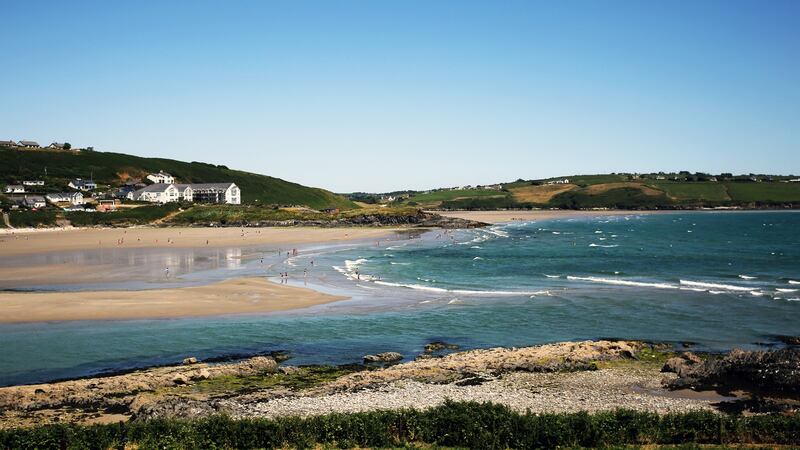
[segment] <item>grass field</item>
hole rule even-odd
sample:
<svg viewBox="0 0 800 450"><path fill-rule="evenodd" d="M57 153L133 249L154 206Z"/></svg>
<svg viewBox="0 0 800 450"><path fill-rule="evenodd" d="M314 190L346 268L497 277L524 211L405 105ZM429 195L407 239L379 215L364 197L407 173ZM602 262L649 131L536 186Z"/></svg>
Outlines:
<svg viewBox="0 0 800 450"><path fill-rule="evenodd" d="M409 200L417 203L422 206L437 205L443 202L456 200L464 198L497 197L504 197L508 195L506 192L488 189L466 189L464 190L446 190L414 195Z"/></svg>
<svg viewBox="0 0 800 450"><path fill-rule="evenodd" d="M663 190L671 198L680 201L694 201L698 200L715 201L726 201L731 200L726 188L725 184L713 182L680 182L656 181L649 184L656 188Z"/></svg>
<svg viewBox="0 0 800 450"><path fill-rule="evenodd" d="M27 179L45 179L49 187L60 186L59 190L64 188L70 179L78 177L86 179L92 177L100 185L118 185L128 177L143 178L149 173L163 170L175 176L179 182L188 183L219 182L234 182L242 189L242 202L249 203L288 205L305 205L318 209L333 207L344 209L358 208L353 202L325 190L309 187L279 179L200 162L185 162L161 158L146 158L117 153L101 152L74 152L54 150L17 150L0 147L0 184Z"/></svg>
<svg viewBox="0 0 800 450"><path fill-rule="evenodd" d="M800 202L800 183L761 182L759 183L726 183L728 191L733 200L741 202Z"/></svg>
<svg viewBox="0 0 800 450"><path fill-rule="evenodd" d="M180 205L176 203L170 203L163 205L151 205L134 208L130 208L109 212L84 212L70 211L64 213L64 217L74 226L118 226L145 225L162 218L173 212L178 211Z"/></svg>
<svg viewBox="0 0 800 450"><path fill-rule="evenodd" d="M558 184L556 185L529 185L517 187L510 189L515 200L522 203L546 204L556 195L577 188L577 186L573 184Z"/></svg>

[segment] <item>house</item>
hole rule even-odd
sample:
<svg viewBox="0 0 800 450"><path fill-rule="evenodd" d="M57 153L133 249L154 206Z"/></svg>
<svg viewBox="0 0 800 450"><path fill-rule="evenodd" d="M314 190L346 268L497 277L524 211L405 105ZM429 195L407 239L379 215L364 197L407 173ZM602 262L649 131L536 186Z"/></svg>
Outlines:
<svg viewBox="0 0 800 450"><path fill-rule="evenodd" d="M154 183L159 184L175 184L175 178L171 175L163 171L160 171L156 174L149 174L146 178Z"/></svg>
<svg viewBox="0 0 800 450"><path fill-rule="evenodd" d="M46 183L42 180L26 180L21 183L25 186L44 186Z"/></svg>
<svg viewBox="0 0 800 450"><path fill-rule="evenodd" d="M192 185L188 184L175 184L175 186L178 190L179 194L179 199L183 201L192 202L193 200L193 190Z"/></svg>
<svg viewBox="0 0 800 450"><path fill-rule="evenodd" d="M57 193L49 194L45 196L46 200L53 204L58 205L70 204L73 205L83 205L85 202L82 192L68 192L66 193Z"/></svg>
<svg viewBox="0 0 800 450"><path fill-rule="evenodd" d="M68 186L71 188L83 191L88 191L96 189L98 185L91 180L84 180L77 178L70 182Z"/></svg>
<svg viewBox="0 0 800 450"><path fill-rule="evenodd" d="M330 214L337 214L341 211L340 210L339 208L331 207L330 208L326 208L322 210L322 212Z"/></svg>
<svg viewBox="0 0 800 450"><path fill-rule="evenodd" d="M113 197L121 199L126 199L129 195L135 191L140 188L134 184L130 184L126 183L126 184L115 190L112 194Z"/></svg>
<svg viewBox="0 0 800 450"><path fill-rule="evenodd" d="M46 201L44 197L40 196L25 196L22 202L22 206L32 209L37 209L46 207Z"/></svg>
<svg viewBox="0 0 800 450"><path fill-rule="evenodd" d="M163 203L180 201L178 189L172 184L156 183L130 193L129 193L127 198L131 200L158 203Z"/></svg>
<svg viewBox="0 0 800 450"><path fill-rule="evenodd" d="M121 202L118 198L113 200L99 200L97 205L96 210L102 212L116 211Z"/></svg>
<svg viewBox="0 0 800 450"><path fill-rule="evenodd" d="M53 142L47 147L53 149L58 149L62 150L65 149L65 145L66 144L62 143Z"/></svg>
<svg viewBox="0 0 800 450"><path fill-rule="evenodd" d="M11 147L16 147L17 145L17 143L15 141L11 140L6 141L4 140L0 140L0 146Z"/></svg>
<svg viewBox="0 0 800 450"><path fill-rule="evenodd" d="M22 185L7 185L5 189L5 193L25 193L25 187Z"/></svg>
<svg viewBox="0 0 800 450"><path fill-rule="evenodd" d="M40 148L40 146L37 142L33 141L28 141L22 140L24 141L19 141L19 146L26 148Z"/></svg>
<svg viewBox="0 0 800 450"><path fill-rule="evenodd" d="M192 190L192 201L200 203L214 203L241 204L240 190L236 184L231 182L224 183L207 183L193 184L189 185Z"/></svg>
<svg viewBox="0 0 800 450"><path fill-rule="evenodd" d="M568 179L564 179L562 180L558 180L548 181L547 183L548 185L561 184L569 184L570 180Z"/></svg>

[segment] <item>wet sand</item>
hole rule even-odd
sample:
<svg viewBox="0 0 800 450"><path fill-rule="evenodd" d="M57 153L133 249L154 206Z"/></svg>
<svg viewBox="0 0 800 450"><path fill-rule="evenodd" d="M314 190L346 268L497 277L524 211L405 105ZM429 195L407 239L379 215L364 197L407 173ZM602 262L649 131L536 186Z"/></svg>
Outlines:
<svg viewBox="0 0 800 450"><path fill-rule="evenodd" d="M395 230L376 228L180 228L137 228L93 228L33 230L16 230L0 229L0 257L61 251L112 248L189 248L245 246L266 244L288 249L295 245L314 243L328 243L360 239L375 239L391 236Z"/></svg>
<svg viewBox="0 0 800 450"><path fill-rule="evenodd" d="M277 284L261 278L238 278L203 286L182 288L129 291L55 292L0 292L0 323L91 320L123 320L213 316L231 314L265 313L302 308L341 300L345 298L322 293L309 289Z"/></svg>
<svg viewBox="0 0 800 450"><path fill-rule="evenodd" d="M439 215L494 224L518 221L528 221L573 218L628 215L673 213L675 211L658 211L646 210L642 211L620 210L522 210L518 211L436 211Z"/></svg>

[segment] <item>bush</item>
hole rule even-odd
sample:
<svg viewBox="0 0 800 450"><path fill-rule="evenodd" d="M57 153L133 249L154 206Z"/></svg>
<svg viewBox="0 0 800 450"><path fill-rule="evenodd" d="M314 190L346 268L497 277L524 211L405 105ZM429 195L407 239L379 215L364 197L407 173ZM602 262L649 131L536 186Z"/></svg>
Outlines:
<svg viewBox="0 0 800 450"><path fill-rule="evenodd" d="M309 447L317 445L345 447L387 447L422 443L445 446L492 449L501 448L534 448L690 444L763 444L800 445L800 416L724 416L708 412L697 412L663 415L625 410L597 413L545 414L517 413L502 405L467 402L447 402L441 406L424 411L413 410L381 411L350 414L336 414L307 418L248 419L236 420L221 416L192 421L162 419L113 425L51 425L27 429L0 430L0 448L111 448L134 444L140 448L242 448Z"/></svg>
<svg viewBox="0 0 800 450"><path fill-rule="evenodd" d="M18 210L9 212L9 220L11 225L16 228L51 226L55 225L56 221L56 212L52 210Z"/></svg>

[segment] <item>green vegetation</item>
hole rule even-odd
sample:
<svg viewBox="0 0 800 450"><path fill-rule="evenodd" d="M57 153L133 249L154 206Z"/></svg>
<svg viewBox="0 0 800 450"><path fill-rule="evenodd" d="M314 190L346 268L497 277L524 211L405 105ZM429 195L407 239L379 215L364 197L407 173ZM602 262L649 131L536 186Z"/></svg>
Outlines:
<svg viewBox="0 0 800 450"><path fill-rule="evenodd" d="M442 209L457 210L484 210L503 209L526 208L532 207L532 205L520 203L516 201L509 195L498 197L488 197L464 198L447 201L442 202L440 206Z"/></svg>
<svg viewBox="0 0 800 450"><path fill-rule="evenodd" d="M340 377L359 370L363 370L363 366L354 365L352 366L313 366L299 367L296 372L284 373L271 373L259 375L245 376L230 375L211 378L197 382L189 386L175 389L182 394L203 394L212 395L217 394L227 396L246 393L264 389L272 389L281 388L295 390L307 389L336 379Z"/></svg>
<svg viewBox="0 0 800 450"><path fill-rule="evenodd" d="M57 217L55 210L40 210L36 211L24 210L9 211L9 220L11 225L16 228L30 228L50 226L55 226Z"/></svg>
<svg viewBox="0 0 800 450"><path fill-rule="evenodd" d="M596 194L591 194L582 190L577 190L565 192L554 196L550 201L548 206L566 209L604 208L627 209L657 209L671 206L671 202L663 195L657 196L649 195L638 189L625 187L625 188L612 189Z"/></svg>
<svg viewBox="0 0 800 450"><path fill-rule="evenodd" d="M713 182L680 182L659 181L648 184L665 192L671 198L681 201L691 201L702 200L720 202L731 200L725 184Z"/></svg>
<svg viewBox="0 0 800 450"><path fill-rule="evenodd" d="M128 177L143 178L149 173L163 170L175 176L179 182L190 183L217 182L234 182L242 189L242 202L249 203L288 205L304 205L318 209L332 207L343 209L358 208L353 202L323 189L313 188L267 176L229 169L227 167L198 162L190 163L160 158L147 158L117 153L100 152L49 150L17 150L0 147L0 182L21 181L25 179L45 179L48 184L48 191L63 190L70 180L78 177L86 179L92 176L99 185L114 186L122 184Z"/></svg>
<svg viewBox="0 0 800 450"><path fill-rule="evenodd" d="M117 226L140 225L149 224L156 220L161 219L174 212L178 211L181 206L177 203L171 203L163 205L151 205L134 208L126 208L115 211L107 212L93 212L69 211L64 213L64 217L74 226Z"/></svg>
<svg viewBox="0 0 800 450"><path fill-rule="evenodd" d="M448 402L441 406L424 411L407 410L328 415L308 418L247 419L237 420L219 416L195 421L161 420L90 426L51 425L28 429L0 430L0 447L19 449L100 449L133 447L143 449L169 448L194 449L217 448L305 448L314 446L359 447L385 447L422 444L485 449L579 447L700 444L722 445L743 444L800 445L800 416L766 415L745 417L720 415L709 412L697 412L663 415L623 410L596 413L546 414L517 413L502 405Z"/></svg>
<svg viewBox="0 0 800 450"><path fill-rule="evenodd" d="M216 223L221 225L282 221L306 221L329 222L340 220L352 220L369 216L400 217L418 215L419 209L411 207L391 208L366 208L342 211L337 213L326 213L309 210L281 208L262 206L213 205L197 205L171 218L170 223L183 225Z"/></svg>
<svg viewBox="0 0 800 450"><path fill-rule="evenodd" d="M490 197L506 197L508 193L490 189L460 189L458 190L444 190L418 194L413 197L414 201L421 205L437 204L441 202L457 200L463 198Z"/></svg>
<svg viewBox="0 0 800 450"><path fill-rule="evenodd" d="M769 203L774 202L800 202L800 183L762 182L756 183L750 182L738 183L726 183L726 185L731 197L735 200L741 202L765 202Z"/></svg>

